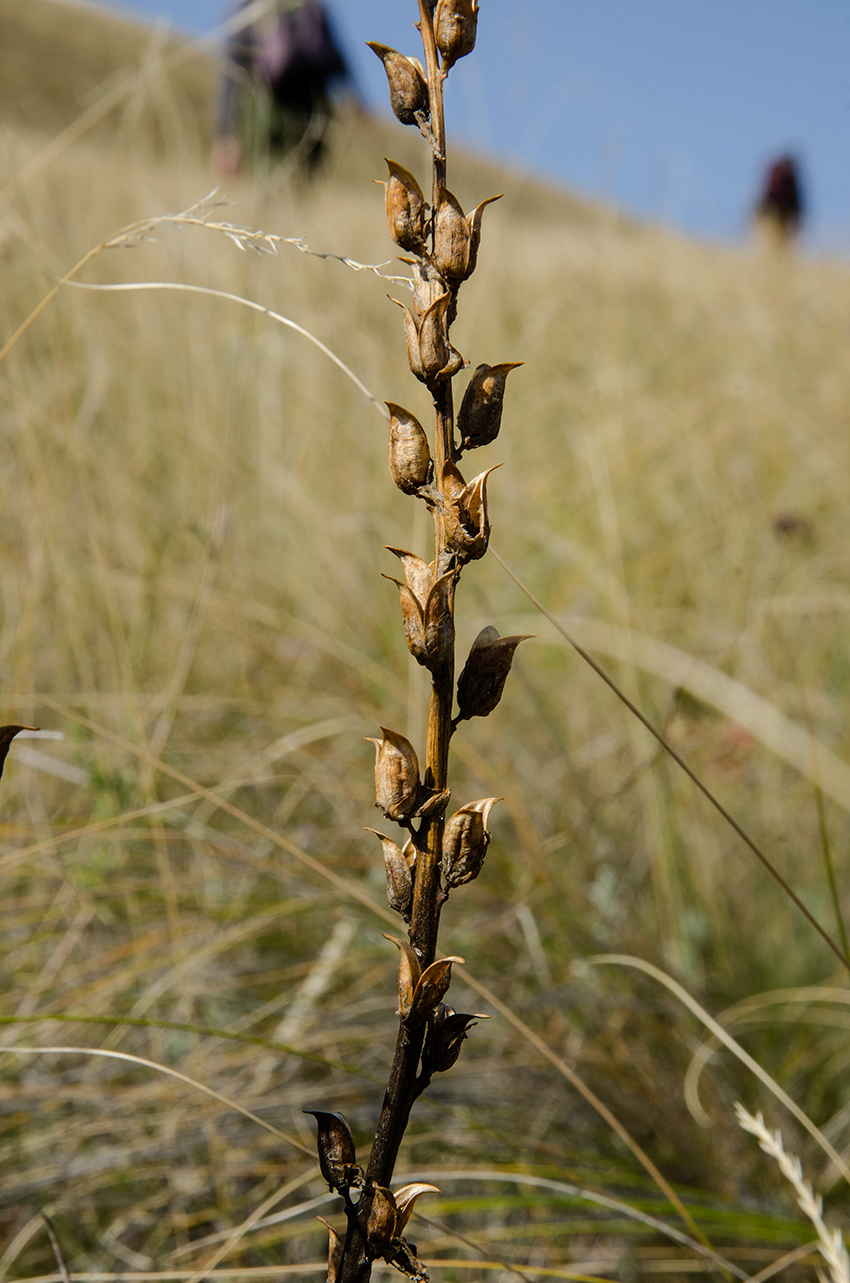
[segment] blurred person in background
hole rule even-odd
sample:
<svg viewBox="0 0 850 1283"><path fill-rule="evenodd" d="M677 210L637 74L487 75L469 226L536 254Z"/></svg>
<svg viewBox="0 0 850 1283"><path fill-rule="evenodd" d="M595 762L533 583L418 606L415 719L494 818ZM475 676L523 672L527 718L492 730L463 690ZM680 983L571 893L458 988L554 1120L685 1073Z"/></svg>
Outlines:
<svg viewBox="0 0 850 1283"><path fill-rule="evenodd" d="M215 108L212 168L221 178L237 175L243 162L243 138L253 132L252 143L293 158L304 174L313 175L323 159L332 107L329 89L334 82L348 85L353 94L353 79L320 0L273 0L263 14L234 33L227 42ZM252 6L253 0L236 0L234 15ZM246 120L246 104L251 106L254 119Z"/></svg>
<svg viewBox="0 0 850 1283"><path fill-rule="evenodd" d="M787 153L777 158L767 169L755 213L758 225L775 241L784 246L790 245L799 233L804 213L804 199L797 160L791 155Z"/></svg>

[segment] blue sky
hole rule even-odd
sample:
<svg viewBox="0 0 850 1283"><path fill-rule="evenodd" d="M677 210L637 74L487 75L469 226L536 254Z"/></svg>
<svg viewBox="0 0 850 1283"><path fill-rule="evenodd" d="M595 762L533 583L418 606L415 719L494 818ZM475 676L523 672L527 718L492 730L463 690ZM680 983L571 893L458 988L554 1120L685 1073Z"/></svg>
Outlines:
<svg viewBox="0 0 850 1283"><path fill-rule="evenodd" d="M764 166L778 152L792 150L801 160L809 207L807 242L816 249L850 251L850 2L839 0L480 0L479 43L473 56L457 64L450 78L447 105L450 133L469 144L633 212L704 238L732 241L743 237ZM387 111L384 71L364 43L373 38L409 53L419 53L414 0L328 0L328 7L366 99L375 110ZM152 18L164 17L178 30L207 33L226 15L227 4L216 0L129 0L112 5Z"/></svg>

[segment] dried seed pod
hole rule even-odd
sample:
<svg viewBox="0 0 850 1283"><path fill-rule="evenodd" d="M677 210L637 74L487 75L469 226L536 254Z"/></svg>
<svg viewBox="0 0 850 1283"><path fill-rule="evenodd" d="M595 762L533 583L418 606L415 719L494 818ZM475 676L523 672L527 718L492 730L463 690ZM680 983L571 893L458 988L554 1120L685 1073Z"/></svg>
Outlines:
<svg viewBox="0 0 850 1283"><path fill-rule="evenodd" d="M413 896L413 873L417 851L410 838L402 849L395 841L373 829L367 827L366 831L374 833L382 843L387 882L387 896L389 907L402 915L405 921L409 923Z"/></svg>
<svg viewBox="0 0 850 1283"><path fill-rule="evenodd" d="M316 1218L326 1227L329 1233L329 1243L328 1264L327 1283L336 1283L343 1252L343 1241L328 1221L321 1217Z"/></svg>
<svg viewBox="0 0 850 1283"><path fill-rule="evenodd" d="M423 608L413 591L406 585L390 576L383 576L396 584L399 589L405 635L410 652L419 663L433 671L452 650L454 643L454 624L453 611L454 589L458 574L458 570L452 570L440 578L430 589Z"/></svg>
<svg viewBox="0 0 850 1283"><path fill-rule="evenodd" d="M389 179L386 188L386 209L389 234L396 244L414 254L422 254L425 248L424 229L428 209L422 190L413 174L395 162L385 158L389 172Z"/></svg>
<svg viewBox="0 0 850 1283"><path fill-rule="evenodd" d="M466 278L468 272L471 241L471 232L462 208L454 195L445 188L440 188L438 205L435 212L433 262L440 274L449 280L458 283Z"/></svg>
<svg viewBox="0 0 850 1283"><path fill-rule="evenodd" d="M499 704L517 645L531 635L517 635L501 638L495 628L489 626L481 631L473 643L458 682L457 695L459 711L454 723L477 716L486 717Z"/></svg>
<svg viewBox="0 0 850 1283"><path fill-rule="evenodd" d="M509 373L524 363L504 363L494 366L482 364L477 367L465 392L457 420L458 432L461 438L461 449L477 448L489 444L497 438L500 429L506 380Z"/></svg>
<svg viewBox="0 0 850 1283"><path fill-rule="evenodd" d="M438 1187L425 1183L412 1183L395 1192L394 1197L398 1216L396 1228L396 1233L399 1237L403 1233L412 1213L415 1202L421 1195L429 1192L442 1193Z"/></svg>
<svg viewBox="0 0 850 1283"><path fill-rule="evenodd" d="M387 76L391 107L397 118L405 125L417 124L417 113L426 119L430 112L427 82L421 65L416 58L406 56L391 48L377 42L366 42L382 61Z"/></svg>
<svg viewBox="0 0 850 1283"><path fill-rule="evenodd" d="M363 1170L356 1164L356 1150L352 1134L342 1114L315 1110L303 1110L305 1114L314 1116L318 1124L317 1147L321 1173L331 1189L340 1191L363 1184Z"/></svg>
<svg viewBox="0 0 850 1283"><path fill-rule="evenodd" d="M480 474L467 484L457 485L464 480L454 464L446 464L443 469L442 490L444 499L443 518L447 546L457 557L461 564L481 558L487 550L490 532L487 504L487 480L494 467Z"/></svg>
<svg viewBox="0 0 850 1283"><path fill-rule="evenodd" d="M413 293L414 305L413 309L416 314L421 317L431 304L445 292L445 284L436 269L430 262L416 259L412 260L414 288Z"/></svg>
<svg viewBox="0 0 850 1283"><path fill-rule="evenodd" d="M406 494L414 494L431 479L433 468L427 436L418 420L402 407L394 403L386 402L390 415L388 462L390 473L396 485Z"/></svg>
<svg viewBox="0 0 850 1283"><path fill-rule="evenodd" d="M371 1252L378 1256L382 1256L387 1252L397 1235L397 1211L394 1197L390 1190L374 1184L370 1188L367 1196L371 1196L371 1200L366 1228L367 1241Z"/></svg>
<svg viewBox="0 0 850 1283"><path fill-rule="evenodd" d="M453 815L446 824L444 835L441 866L448 887L454 888L474 880L481 871L490 839L486 826L491 809L500 798L487 798L468 804Z"/></svg>
<svg viewBox="0 0 850 1283"><path fill-rule="evenodd" d="M458 1057L462 1043L467 1037L468 1029L474 1026L481 1019L491 1018L481 1013L469 1014L457 1014L451 1007L441 1003L437 1006L429 1019L422 1057L423 1072L429 1077L436 1072L445 1072L453 1066Z"/></svg>
<svg viewBox="0 0 850 1283"><path fill-rule="evenodd" d="M435 42L442 56L444 71L448 71L458 59L467 55L474 49L477 29L478 7L476 0L438 0L434 21Z"/></svg>
<svg viewBox="0 0 850 1283"><path fill-rule="evenodd" d="M406 305L395 299L390 299L403 309L409 366L413 374L426 384L438 379L453 377L463 365L463 357L448 343L446 313L452 301L451 293L446 292L430 304L420 319L415 316Z"/></svg>
<svg viewBox="0 0 850 1283"><path fill-rule="evenodd" d="M382 727L383 741L364 736L376 747L376 805L387 818L399 822L414 816L423 797L423 792L419 777L419 762L414 748L404 736L387 728Z"/></svg>
<svg viewBox="0 0 850 1283"><path fill-rule="evenodd" d="M465 959L454 956L434 962L423 972L415 988L410 1012L411 1020L423 1020L441 1002L451 983L451 968L454 963L463 963Z"/></svg>
<svg viewBox="0 0 850 1283"><path fill-rule="evenodd" d="M451 798L451 791L447 789L435 792L420 807L418 814L424 818L432 817L438 813L445 810Z"/></svg>
<svg viewBox="0 0 850 1283"><path fill-rule="evenodd" d="M467 217L467 221L470 231L470 243L469 262L467 272L467 278L472 275L476 267L480 243L481 227L484 209L490 204L502 198L500 194L482 201Z"/></svg>
<svg viewBox="0 0 850 1283"><path fill-rule="evenodd" d="M400 1019L404 1019L410 1012L417 984L421 976L421 965L416 954L410 945L405 941L386 933L382 933L383 937L396 945L400 952L399 965L398 987L399 995L399 1007L397 1013Z"/></svg>
<svg viewBox="0 0 850 1283"><path fill-rule="evenodd" d="M19 732L26 730L31 732L39 728L29 726L17 725L8 725L0 727L0 775L2 775L3 767L12 741Z"/></svg>
<svg viewBox="0 0 850 1283"><path fill-rule="evenodd" d="M387 546L387 550L391 552L401 560L403 565L406 583L423 609L429 593L434 584L433 565L424 563L421 558L405 550L391 546Z"/></svg>

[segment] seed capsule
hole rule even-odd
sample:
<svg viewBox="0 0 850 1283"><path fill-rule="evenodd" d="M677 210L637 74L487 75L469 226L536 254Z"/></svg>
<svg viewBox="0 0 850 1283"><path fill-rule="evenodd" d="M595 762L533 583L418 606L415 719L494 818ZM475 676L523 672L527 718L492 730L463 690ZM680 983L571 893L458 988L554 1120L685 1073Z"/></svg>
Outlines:
<svg viewBox="0 0 850 1283"><path fill-rule="evenodd" d="M499 798L487 798L468 804L453 815L446 824L444 833L441 866L447 886L454 888L474 880L481 871L490 839L486 826L490 811Z"/></svg>
<svg viewBox="0 0 850 1283"><path fill-rule="evenodd" d="M387 76L391 107L397 118L405 125L417 124L417 114L427 117L430 111L427 82L421 65L416 58L406 56L391 48L376 42L366 42L382 61Z"/></svg>
<svg viewBox="0 0 850 1283"><path fill-rule="evenodd" d="M387 159L389 174L386 190L386 209L389 234L396 244L414 254L422 254L425 248L424 227L428 209L422 190L413 174L395 162Z"/></svg>
<svg viewBox="0 0 850 1283"><path fill-rule="evenodd" d="M379 1256L386 1253L397 1234L397 1211L394 1197L389 1189L375 1185L370 1188L371 1202L366 1229L366 1236L370 1250Z"/></svg>
<svg viewBox="0 0 850 1283"><path fill-rule="evenodd" d="M443 468L442 484L444 529L447 547L453 552L462 564L483 557L489 544L490 529L487 506L487 479L494 468L489 469L475 477L470 483L466 484L455 465L448 463Z"/></svg>
<svg viewBox="0 0 850 1283"><path fill-rule="evenodd" d="M457 695L459 711L454 723L477 716L485 717L497 706L500 701L516 648L528 635L517 635L501 638L494 627L490 626L481 631L473 643L463 670L458 681Z"/></svg>
<svg viewBox="0 0 850 1283"><path fill-rule="evenodd" d="M411 946L407 942L386 933L382 933L384 938L395 944L400 952L398 982L399 1004L397 1015L402 1020L410 1013L416 987L421 975L421 966L418 958Z"/></svg>
<svg viewBox="0 0 850 1283"><path fill-rule="evenodd" d="M417 555L396 547L387 546L387 550L391 552L399 558L403 565L406 583L424 609L425 602L430 591L434 584L433 565L424 563Z"/></svg>
<svg viewBox="0 0 850 1283"><path fill-rule="evenodd" d="M398 404L386 402L390 415L388 462L390 473L396 485L406 494L414 494L431 479L433 468L427 436L418 420Z"/></svg>
<svg viewBox="0 0 850 1283"><path fill-rule="evenodd" d="M331 1189L341 1191L363 1184L363 1172L356 1162L356 1151L353 1137L346 1121L341 1114L314 1110L305 1110L304 1113L314 1116L318 1124L317 1147L321 1173Z"/></svg>
<svg viewBox="0 0 850 1283"><path fill-rule="evenodd" d="M387 896L389 907L400 914L406 922L410 921L413 896L413 877L417 850L410 838L402 849L391 839L373 829L366 829L378 837L382 844L387 882Z"/></svg>
<svg viewBox="0 0 850 1283"><path fill-rule="evenodd" d="M434 29L436 45L442 55L444 71L448 71L458 59L467 55L474 49L476 38L478 11L476 0L438 0L434 21Z"/></svg>
<svg viewBox="0 0 850 1283"><path fill-rule="evenodd" d="M415 750L408 740L399 733L382 727L383 741L367 737L376 747L375 779L376 783L376 806L391 820L402 821L415 815L424 793L419 778L419 764Z"/></svg>
<svg viewBox="0 0 850 1283"><path fill-rule="evenodd" d="M440 274L453 282L459 282L465 279L468 273L471 241L471 232L462 208L454 195L445 188L441 188L435 213L433 262Z"/></svg>
<svg viewBox="0 0 850 1283"><path fill-rule="evenodd" d="M328 1221L321 1217L316 1218L329 1230L329 1243L328 1266L327 1283L336 1283L343 1254L343 1241Z"/></svg>
<svg viewBox="0 0 850 1283"><path fill-rule="evenodd" d="M476 269L478 252L480 244L481 226L484 210L489 204L501 199L501 194L484 201L468 215L467 220L470 231L470 244L469 263L467 273L467 279Z"/></svg>
<svg viewBox="0 0 850 1283"><path fill-rule="evenodd" d="M451 983L451 968L454 963L464 964L464 959L459 957L450 957L433 963L423 972L415 988L410 1014L411 1020L420 1020L426 1018L435 1007L441 1002Z"/></svg>
<svg viewBox="0 0 850 1283"><path fill-rule="evenodd" d="M424 1073L429 1077L435 1072L444 1072L451 1068L457 1060L462 1043L466 1039L468 1029L474 1026L479 1020L491 1018L483 1014L457 1014L451 1007L441 1003L435 1009L429 1019L422 1059Z"/></svg>
<svg viewBox="0 0 850 1283"><path fill-rule="evenodd" d="M426 384L438 379L451 377L463 366L463 358L449 343L447 335L446 312L452 301L450 293L446 292L433 302L419 319L400 301L392 298L403 310L409 364L413 374Z"/></svg>
<svg viewBox="0 0 850 1283"><path fill-rule="evenodd" d="M394 1198L398 1216L395 1235L399 1236L403 1233L412 1213L415 1202L422 1194L430 1192L441 1193L440 1188L424 1183L412 1183L395 1192Z"/></svg>
<svg viewBox="0 0 850 1283"><path fill-rule="evenodd" d="M453 650L455 633L453 612L454 590L459 570L453 570L440 578L430 589L423 608L419 600L409 587L390 576L385 576L398 586L406 640L411 653L418 662L430 670L437 668Z"/></svg>
<svg viewBox="0 0 850 1283"><path fill-rule="evenodd" d="M523 363L504 363L496 366L479 365L474 372L463 398L457 421L462 449L477 448L488 444L495 440L500 430L506 381L508 373Z"/></svg>

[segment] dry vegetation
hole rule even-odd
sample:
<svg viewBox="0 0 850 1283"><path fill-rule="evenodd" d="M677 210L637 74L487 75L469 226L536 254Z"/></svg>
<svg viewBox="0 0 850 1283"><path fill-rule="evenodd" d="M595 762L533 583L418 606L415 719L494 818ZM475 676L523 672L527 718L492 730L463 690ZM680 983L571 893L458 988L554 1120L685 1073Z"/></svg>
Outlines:
<svg viewBox="0 0 850 1283"><path fill-rule="evenodd" d="M200 1278L200 1272L320 1275L326 1236L313 1217L335 1206L319 1176L305 1107L343 1109L357 1137L371 1136L396 1030L386 1000L395 983L395 951L384 942L383 872L368 834L373 747L361 741L382 723L420 735L428 692L406 656L384 543L414 548L426 538L424 518L386 483L385 420L342 371L302 336L231 301L176 292L94 293L64 288L5 357L0 384L3 719L62 731L63 741L17 741L2 780L2 1046L98 1048L155 1061L237 1102L252 1118L151 1067L77 1052L4 1052L0 1077L0 1277L56 1276L40 1210L50 1213L74 1276ZM428 1172L444 1192L411 1227L435 1280L524 1278L682 1274L703 1268L694 1252L631 1216L579 1196L601 1192L693 1235L636 1159L563 1075L578 1072L660 1166L714 1246L750 1274L813 1236L732 1116L735 1098L779 1122L834 1215L847 1208L843 1182L809 1135L727 1051L683 1082L706 1030L670 990L646 972L588 961L601 952L641 957L679 979L779 1081L843 1155L849 1144L847 975L754 858L491 557L464 578L461 654L482 625L538 635L521 650L497 719L462 724L455 738L455 798L506 796L490 822L495 836L475 894L451 900L440 946L467 959L451 991L458 1009L482 1010L481 983L511 1009L474 1031L459 1063L415 1110L398 1177ZM491 448L493 545L535 594L587 644L750 830L832 934L838 934L823 859L825 833L841 887L847 886L850 788L846 621L850 600L846 489L850 466L850 274L845 266L701 247L506 177L453 338L473 363L519 358L500 442ZM188 71L171 79L135 35L89 85L71 85L45 121L6 117L0 160L2 213L0 333L4 342L72 264L127 223L187 208L209 188L200 97ZM282 247L278 258L241 252L219 231L161 225L153 241L97 254L81 282L188 282L256 300L313 332L380 398L409 398L398 313L377 276ZM371 264L390 259L380 188L389 131L373 121L341 122L326 182L305 191L277 168L233 184L225 217ZM148 57L147 83L91 132L41 164L50 138ZM52 46L68 10L3 1L0 49L38 38L15 27L21 13L50 15ZM455 161L452 184L467 209L492 190L494 176Z"/></svg>

